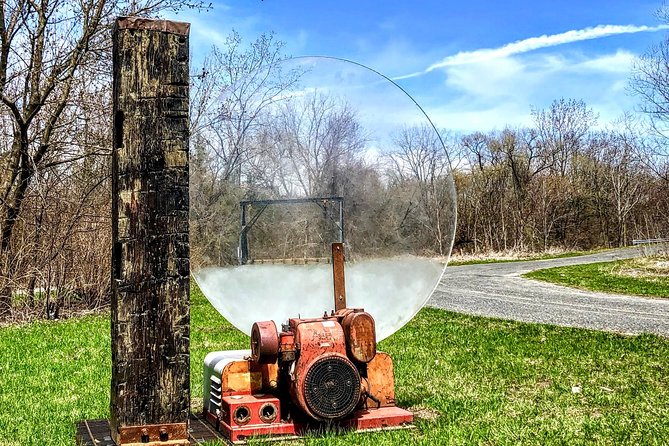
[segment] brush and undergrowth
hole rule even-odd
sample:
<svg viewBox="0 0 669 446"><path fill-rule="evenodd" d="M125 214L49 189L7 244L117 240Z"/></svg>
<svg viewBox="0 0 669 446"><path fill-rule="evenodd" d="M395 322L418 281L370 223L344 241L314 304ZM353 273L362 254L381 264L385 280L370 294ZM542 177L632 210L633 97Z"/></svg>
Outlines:
<svg viewBox="0 0 669 446"><path fill-rule="evenodd" d="M493 252L487 252L484 254L456 254L451 257L448 263L449 266L455 266L479 264L519 262L526 261L568 258L604 252L612 250L611 248L600 248L589 250L573 250L553 249L541 252L528 252L509 250L511 251Z"/></svg>
<svg viewBox="0 0 669 446"><path fill-rule="evenodd" d="M332 434L300 440L297 444L428 444L667 444L669 440L669 340L651 335L627 336L583 330L472 317L426 308L400 331L379 345L394 358L398 405L412 409L416 416L415 429L366 434ZM83 419L107 418L109 402L110 354L109 320L107 314L52 322L40 322L0 329L0 444L5 446L32 445L65 445L74 443L75 423ZM202 360L210 350L247 348L249 339L223 320L197 289L192 291L191 380L194 412L201 410Z"/></svg>

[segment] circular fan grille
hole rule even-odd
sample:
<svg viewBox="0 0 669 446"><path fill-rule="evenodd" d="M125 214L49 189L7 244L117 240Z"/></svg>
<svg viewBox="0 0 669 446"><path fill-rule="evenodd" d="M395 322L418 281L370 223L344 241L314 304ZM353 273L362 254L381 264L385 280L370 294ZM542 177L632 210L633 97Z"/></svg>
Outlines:
<svg viewBox="0 0 669 446"><path fill-rule="evenodd" d="M304 394L308 408L316 415L324 419L332 420L344 417L354 410L359 400L360 394L360 378L357 370L351 362L341 356L329 356L318 359L308 370L304 382Z"/></svg>

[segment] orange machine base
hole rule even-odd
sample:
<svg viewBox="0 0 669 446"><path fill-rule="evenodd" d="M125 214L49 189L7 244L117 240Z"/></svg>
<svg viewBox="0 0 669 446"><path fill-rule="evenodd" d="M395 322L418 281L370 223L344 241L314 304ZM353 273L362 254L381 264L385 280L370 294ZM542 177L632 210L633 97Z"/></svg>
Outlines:
<svg viewBox="0 0 669 446"><path fill-rule="evenodd" d="M230 425L207 411L205 418L212 426L233 444L242 444L250 437L270 437L278 439L284 439L297 438L318 429L317 425L306 423L279 420L273 423L263 424ZM341 429L357 431L361 432L413 427L413 414L406 410L393 406L374 409L364 409L354 412L351 416L339 421L331 426Z"/></svg>

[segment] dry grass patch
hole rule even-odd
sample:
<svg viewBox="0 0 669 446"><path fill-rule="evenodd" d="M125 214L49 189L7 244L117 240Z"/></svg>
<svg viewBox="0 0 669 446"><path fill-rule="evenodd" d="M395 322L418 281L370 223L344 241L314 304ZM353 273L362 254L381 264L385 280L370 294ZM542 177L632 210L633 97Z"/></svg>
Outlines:
<svg viewBox="0 0 669 446"><path fill-rule="evenodd" d="M474 254L456 254L452 255L449 262L449 266L454 266L474 264L499 263L515 262L533 260L543 260L552 259L573 257L597 253L608 250L606 249L598 249L586 251L578 251L553 248L540 252L535 252L512 250L496 252L490 252Z"/></svg>
<svg viewBox="0 0 669 446"><path fill-rule="evenodd" d="M650 280L655 279L663 280L669 276L669 256L660 256L656 257L645 257L636 259L632 259L624 263L622 263L613 268L613 272L618 275L625 277L645 278Z"/></svg>

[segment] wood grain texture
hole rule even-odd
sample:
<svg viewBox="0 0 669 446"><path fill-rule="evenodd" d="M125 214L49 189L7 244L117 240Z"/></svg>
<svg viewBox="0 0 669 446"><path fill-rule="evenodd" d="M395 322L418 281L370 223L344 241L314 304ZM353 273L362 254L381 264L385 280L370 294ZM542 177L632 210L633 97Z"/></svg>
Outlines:
<svg viewBox="0 0 669 446"><path fill-rule="evenodd" d="M120 427L187 422L190 402L189 375L189 257L188 215L189 211L188 172L188 115L189 51L187 34L162 31L170 26L147 26L139 28L116 26L114 30L114 147L112 161L112 235L113 239L112 284L112 340L111 433L118 444Z"/></svg>

